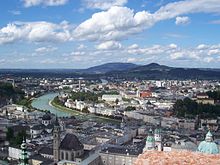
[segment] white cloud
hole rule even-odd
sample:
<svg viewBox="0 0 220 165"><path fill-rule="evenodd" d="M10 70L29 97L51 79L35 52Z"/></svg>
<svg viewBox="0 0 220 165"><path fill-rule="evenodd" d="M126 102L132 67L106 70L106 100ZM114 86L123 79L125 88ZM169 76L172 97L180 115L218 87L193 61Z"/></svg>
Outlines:
<svg viewBox="0 0 220 165"><path fill-rule="evenodd" d="M185 25L190 23L190 21L189 17L176 17L176 19L175 24L178 25Z"/></svg>
<svg viewBox="0 0 220 165"><path fill-rule="evenodd" d="M171 45L170 43L169 47L172 49L176 49L177 47L177 45L172 43Z"/></svg>
<svg viewBox="0 0 220 165"><path fill-rule="evenodd" d="M71 55L76 56L81 56L86 54L86 52L82 51L73 51L71 54Z"/></svg>
<svg viewBox="0 0 220 165"><path fill-rule="evenodd" d="M0 44L11 43L11 42L20 41L26 41L41 42L45 42L45 41L49 42L66 41L71 40L71 26L65 21L61 22L60 24L56 24L42 21L43 22L16 22L8 24L7 26L0 29Z"/></svg>
<svg viewBox="0 0 220 165"><path fill-rule="evenodd" d="M126 4L127 2L127 0L82 0L83 5L87 8L98 9L106 10L107 9L111 8L113 6L122 6Z"/></svg>
<svg viewBox="0 0 220 165"><path fill-rule="evenodd" d="M209 63L214 61L215 59L212 57L205 57L203 61Z"/></svg>
<svg viewBox="0 0 220 165"><path fill-rule="evenodd" d="M26 58L21 58L17 59L15 59L11 62L17 63L21 63L26 62L29 60Z"/></svg>
<svg viewBox="0 0 220 165"><path fill-rule="evenodd" d="M105 42L104 42L96 46L97 49L100 50L110 50L121 49L122 47L122 46L119 42L113 41L107 41Z"/></svg>
<svg viewBox="0 0 220 165"><path fill-rule="evenodd" d="M35 49L35 52L38 53L44 53L42 54L52 52L58 49L55 47L47 46L49 47L40 47Z"/></svg>
<svg viewBox="0 0 220 165"><path fill-rule="evenodd" d="M38 6L38 5L49 6L57 6L66 4L68 1L69 0L22 0L24 4L25 7Z"/></svg>
<svg viewBox="0 0 220 165"><path fill-rule="evenodd" d="M128 49L136 49L140 47L136 44L133 44L129 46Z"/></svg>
<svg viewBox="0 0 220 165"><path fill-rule="evenodd" d="M93 14L92 18L89 19L82 23L74 30L74 34L78 39L99 40L103 41L108 40L119 40L128 36L132 34L135 34L142 31L143 29L152 25L154 23L146 20L150 20L151 14L145 11L134 14L133 10L130 9L126 7L122 7L114 6L115 7L111 7L108 11L104 11L97 13Z"/></svg>
<svg viewBox="0 0 220 165"><path fill-rule="evenodd" d="M65 21L62 23L58 24L47 22L33 22L11 23L4 27L0 29L0 44L8 43L18 41L28 41L41 42L45 41L50 42L78 40L86 40L99 42L116 41L120 41L127 38L132 35L137 34L151 27L156 23L160 21L171 19L178 18L178 17L183 19L182 15L204 12L202 13L220 13L220 0L188 0L169 3L153 13L146 11L140 11L135 13L131 8L119 6L125 3L128 1L122 0L99 1L97 0L92 1L86 0L91 3L100 2L102 5L106 2L113 4L117 2L119 4L111 7L107 10L93 14L91 18L85 21L80 24L75 28L71 25ZM42 0L24 0L26 6L39 5L54 5L63 4L67 2L67 0L50 0L46 1ZM179 35L171 34L168 36L177 37L183 37Z"/></svg>
<svg viewBox="0 0 220 165"><path fill-rule="evenodd" d="M79 50L85 49L87 47L83 44L81 44L76 48Z"/></svg>
<svg viewBox="0 0 220 165"><path fill-rule="evenodd" d="M182 52L176 52L170 55L171 60L172 59L179 59L183 57L184 57L184 53Z"/></svg>
<svg viewBox="0 0 220 165"><path fill-rule="evenodd" d="M220 56L220 49L212 49L208 51L208 55L215 55L219 54Z"/></svg>
<svg viewBox="0 0 220 165"><path fill-rule="evenodd" d="M12 10L8 11L8 12L14 15L20 15L21 13L21 11L17 10Z"/></svg>
<svg viewBox="0 0 220 165"><path fill-rule="evenodd" d="M208 48L208 45L202 44L201 44L197 46L197 49L204 49Z"/></svg>
<svg viewBox="0 0 220 165"><path fill-rule="evenodd" d="M113 6L106 11L104 11L93 14L91 18L87 20L82 23L76 28L74 32L74 36L80 39L95 41L115 40L121 40L131 35L139 33L146 29L150 28L152 26L156 23L160 21L176 18L177 16L177 22L178 24L182 23L186 23L190 19L187 17L179 17L183 15L195 13L220 13L220 0L184 0L186 1L181 1L170 3L162 7L154 13L150 13L146 11L141 11L136 13L132 10L126 7Z"/></svg>
<svg viewBox="0 0 220 165"><path fill-rule="evenodd" d="M139 61L135 58L130 58L132 57L128 58L126 62L131 63L133 63Z"/></svg>

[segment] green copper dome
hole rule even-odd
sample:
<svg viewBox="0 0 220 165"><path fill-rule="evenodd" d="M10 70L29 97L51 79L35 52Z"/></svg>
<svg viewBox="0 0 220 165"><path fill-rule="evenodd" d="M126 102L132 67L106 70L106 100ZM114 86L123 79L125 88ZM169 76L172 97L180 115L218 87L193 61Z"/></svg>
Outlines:
<svg viewBox="0 0 220 165"><path fill-rule="evenodd" d="M216 143L214 142L213 141L212 135L210 131L206 134L206 136L205 141L203 141L199 144L198 149L199 152L211 154L217 154L219 153L219 149Z"/></svg>
<svg viewBox="0 0 220 165"><path fill-rule="evenodd" d="M160 134L161 132L162 131L158 128L157 127L154 131L155 134Z"/></svg>
<svg viewBox="0 0 220 165"><path fill-rule="evenodd" d="M146 140L148 142L155 142L155 140L153 136L148 136Z"/></svg>
<svg viewBox="0 0 220 165"><path fill-rule="evenodd" d="M218 154L219 152L219 150L217 144L213 142L209 142L203 141L199 144L198 150L199 152L211 154Z"/></svg>

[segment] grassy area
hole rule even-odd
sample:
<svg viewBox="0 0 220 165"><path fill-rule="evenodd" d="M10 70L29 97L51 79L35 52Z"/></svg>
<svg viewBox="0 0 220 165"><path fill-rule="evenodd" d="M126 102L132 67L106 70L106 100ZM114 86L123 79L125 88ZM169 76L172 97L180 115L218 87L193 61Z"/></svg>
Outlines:
<svg viewBox="0 0 220 165"><path fill-rule="evenodd" d="M18 101L16 104L24 106L30 109L33 108L31 104L33 102L31 101L33 100L29 99L24 98L24 99Z"/></svg>
<svg viewBox="0 0 220 165"><path fill-rule="evenodd" d="M68 108L60 105L54 102L56 101L53 100L49 103L51 103L51 105L58 109L62 111L67 112L71 114L77 115L81 115L84 113L79 112L79 111Z"/></svg>

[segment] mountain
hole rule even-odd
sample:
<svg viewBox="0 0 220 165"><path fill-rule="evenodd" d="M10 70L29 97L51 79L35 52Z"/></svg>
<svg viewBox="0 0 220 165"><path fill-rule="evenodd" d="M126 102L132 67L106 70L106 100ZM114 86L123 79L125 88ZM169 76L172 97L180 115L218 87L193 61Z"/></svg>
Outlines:
<svg viewBox="0 0 220 165"><path fill-rule="evenodd" d="M108 72L105 76L115 77L125 79L135 79L133 78L142 79L168 79L220 79L220 70L216 69L206 69L206 70L198 68L176 68L163 65L160 65L156 63L152 63L150 64L136 67L128 70Z"/></svg>
<svg viewBox="0 0 220 165"><path fill-rule="evenodd" d="M164 65L160 65L156 63L149 63L151 64L139 66L135 68L132 68L131 71L136 72L142 72L151 70L152 71L162 71L169 70L172 68Z"/></svg>
<svg viewBox="0 0 220 165"><path fill-rule="evenodd" d="M96 66L85 69L0 69L0 76L10 75L11 76L20 76L24 77L28 76L39 77L58 77L62 78L71 77L77 78L82 77L89 79L99 79L100 77L108 79L109 78L114 79L118 78L131 80L138 79L153 79L157 80L164 79L215 79L220 80L220 69L202 68L182 68L170 67L165 65L161 65L156 63L151 63L147 65L138 65L131 63L107 63L100 65Z"/></svg>
<svg viewBox="0 0 220 165"><path fill-rule="evenodd" d="M89 69L83 69L78 72L82 73L97 74L101 74L114 71L123 71L131 69L138 67L138 65L131 63L107 63L105 64L104 64L88 68Z"/></svg>

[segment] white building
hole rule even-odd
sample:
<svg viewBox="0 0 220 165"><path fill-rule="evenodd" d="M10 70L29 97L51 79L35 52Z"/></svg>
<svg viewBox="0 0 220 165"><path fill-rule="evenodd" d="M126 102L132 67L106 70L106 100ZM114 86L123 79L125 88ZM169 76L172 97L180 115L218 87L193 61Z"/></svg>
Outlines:
<svg viewBox="0 0 220 165"><path fill-rule="evenodd" d="M102 98L102 100L104 100L108 102L115 102L116 100L121 101L122 99L123 98L119 95L103 95Z"/></svg>

